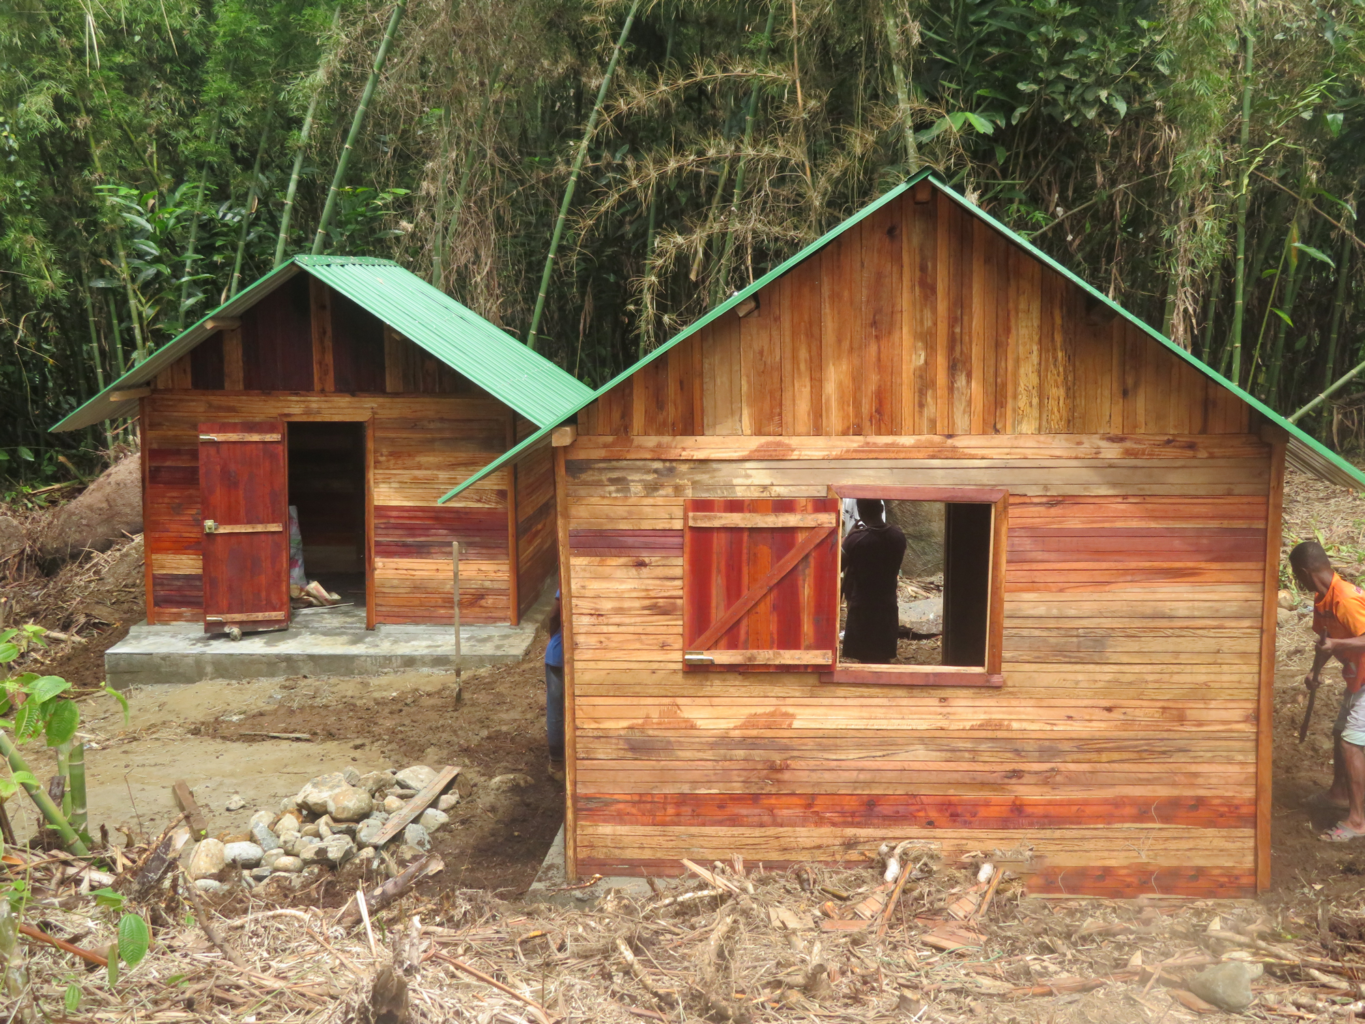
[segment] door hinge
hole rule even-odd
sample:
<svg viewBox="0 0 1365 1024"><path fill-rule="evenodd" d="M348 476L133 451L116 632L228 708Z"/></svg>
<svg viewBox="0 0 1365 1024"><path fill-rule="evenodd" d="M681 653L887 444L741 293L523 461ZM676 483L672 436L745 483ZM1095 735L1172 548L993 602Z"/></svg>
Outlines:
<svg viewBox="0 0 1365 1024"><path fill-rule="evenodd" d="M203 524L204 532L208 534L216 533L218 525L214 519L206 519Z"/></svg>
<svg viewBox="0 0 1365 1024"><path fill-rule="evenodd" d="M709 665L714 664L714 658L710 655L699 652L685 652L684 657L685 663L690 664Z"/></svg>

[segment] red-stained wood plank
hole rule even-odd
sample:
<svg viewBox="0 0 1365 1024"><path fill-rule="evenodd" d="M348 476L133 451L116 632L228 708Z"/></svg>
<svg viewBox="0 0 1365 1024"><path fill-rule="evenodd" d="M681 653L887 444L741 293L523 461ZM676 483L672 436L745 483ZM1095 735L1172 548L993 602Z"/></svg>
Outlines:
<svg viewBox="0 0 1365 1024"><path fill-rule="evenodd" d="M1222 798L1176 797L1172 796L1087 798L1082 793L1072 797L979 797L963 798L910 794L626 793L582 793L579 804L581 820L603 824L797 828L804 827L858 827L979 829L1077 827L1092 825L1141 825L1192 826L1213 829L1246 829L1254 826L1255 803ZM757 762L754 769L761 772L764 763Z"/></svg>
<svg viewBox="0 0 1365 1024"><path fill-rule="evenodd" d="M1026 878L1028 893L1035 895L1076 895L1129 899L1157 895L1220 898L1248 898L1256 895L1255 874L1242 870L1145 864L1136 864L1126 867L1043 867Z"/></svg>
<svg viewBox="0 0 1365 1024"><path fill-rule="evenodd" d="M684 553L683 530L592 530L571 528L569 532L569 549L571 554L599 556L604 555L676 556Z"/></svg>

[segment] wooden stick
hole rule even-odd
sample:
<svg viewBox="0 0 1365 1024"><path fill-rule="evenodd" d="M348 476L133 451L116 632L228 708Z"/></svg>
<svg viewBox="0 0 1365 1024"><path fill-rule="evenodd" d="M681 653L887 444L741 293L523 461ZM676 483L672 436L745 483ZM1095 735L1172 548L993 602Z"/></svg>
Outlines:
<svg viewBox="0 0 1365 1024"><path fill-rule="evenodd" d="M436 951L434 957L512 997L528 1007L542 1024L551 1024L549 1015L541 1004L517 992L513 989L442 951Z"/></svg>
<svg viewBox="0 0 1365 1024"><path fill-rule="evenodd" d="M907 857L906 863L902 868L895 887L891 893L881 914L875 937L879 940L883 938L889 926L889 923L912 869L912 860Z"/></svg>
<svg viewBox="0 0 1365 1024"><path fill-rule="evenodd" d="M454 653L456 692L456 701L462 700L461 665L462 660L461 649L460 585L460 584L460 542L452 542L453 586Z"/></svg>
<svg viewBox="0 0 1365 1024"><path fill-rule="evenodd" d="M257 736L275 739L305 742L311 742L315 739L312 735L300 733L281 733L245 731L237 733L240 736Z"/></svg>
<svg viewBox="0 0 1365 1024"><path fill-rule="evenodd" d="M355 899L367 936L372 955L377 957L377 950L367 905L364 894L363 885L357 889Z"/></svg>
<svg viewBox="0 0 1365 1024"><path fill-rule="evenodd" d="M388 819L375 840L376 847L380 847L392 838L428 806L462 770L458 767L446 765L435 779L421 790L398 812Z"/></svg>
<svg viewBox="0 0 1365 1024"><path fill-rule="evenodd" d="M190 824L192 835L197 841L205 837L208 830L207 821L195 800L185 780L179 778L173 785L173 794L177 804Z"/></svg>
<svg viewBox="0 0 1365 1024"><path fill-rule="evenodd" d="M975 911L969 916L968 920L978 920L983 918L1003 876L1003 869L994 865L994 873L987 890Z"/></svg>
<svg viewBox="0 0 1365 1024"><path fill-rule="evenodd" d="M36 928L26 924L20 924L17 929L21 934L76 955L92 963L107 968L108 962L106 958L98 954L74 945L59 938L50 935Z"/></svg>
<svg viewBox="0 0 1365 1024"><path fill-rule="evenodd" d="M399 875L373 890L367 898L367 909L376 913L395 901L408 891L420 878L442 871L445 865L439 856L429 854L416 861ZM334 924L347 929L362 920L361 911L354 897L345 906L335 920Z"/></svg>
<svg viewBox="0 0 1365 1024"><path fill-rule="evenodd" d="M239 952L224 939L211 922L201 896L193 881L186 874L184 877L187 884L187 891L194 906L196 915L201 928L209 939L235 967L244 972L253 973Z"/></svg>

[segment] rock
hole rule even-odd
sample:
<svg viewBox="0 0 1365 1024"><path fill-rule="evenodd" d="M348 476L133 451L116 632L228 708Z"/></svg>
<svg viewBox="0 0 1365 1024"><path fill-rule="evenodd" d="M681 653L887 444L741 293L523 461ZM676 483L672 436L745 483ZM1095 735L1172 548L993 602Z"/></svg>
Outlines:
<svg viewBox="0 0 1365 1024"><path fill-rule="evenodd" d="M301 861L305 864L324 864L330 862L326 844L318 842L301 849L299 855Z"/></svg>
<svg viewBox="0 0 1365 1024"><path fill-rule="evenodd" d="M1281 627L1287 627L1293 624L1297 619L1296 613L1290 610L1281 607L1277 609L1277 625Z"/></svg>
<svg viewBox="0 0 1365 1024"><path fill-rule="evenodd" d="M245 869L253 868L260 865L264 852L261 846L253 842L234 842L224 845L224 858L226 862Z"/></svg>
<svg viewBox="0 0 1365 1024"><path fill-rule="evenodd" d="M257 822L251 826L251 833L254 841L263 851L269 851L279 848L280 840L268 825Z"/></svg>
<svg viewBox="0 0 1365 1024"><path fill-rule="evenodd" d="M430 838L426 830L421 824L411 823L406 826L403 833L404 845L413 847L421 851L430 850Z"/></svg>
<svg viewBox="0 0 1365 1024"><path fill-rule="evenodd" d="M419 822L427 833L435 832L449 822L449 816L437 808L428 808L420 815Z"/></svg>
<svg viewBox="0 0 1365 1024"><path fill-rule="evenodd" d="M324 815L314 823L317 830L318 837L324 840L328 839L332 834L332 818L328 815Z"/></svg>
<svg viewBox="0 0 1365 1024"><path fill-rule="evenodd" d="M339 867L352 857L356 851L355 843L347 836L336 834L323 845L327 860Z"/></svg>
<svg viewBox="0 0 1365 1024"><path fill-rule="evenodd" d="M7 517L0 517L0 564L22 551L25 547L26 543L23 529L17 520Z"/></svg>
<svg viewBox="0 0 1365 1024"><path fill-rule="evenodd" d="M249 820L248 827L249 831L253 829L257 824L261 824L268 828L272 826L275 816L272 812L265 810L260 810L253 814Z"/></svg>
<svg viewBox="0 0 1365 1024"><path fill-rule="evenodd" d="M250 874L253 881L260 882L265 880L273 874L273 868L266 866L260 866L253 869Z"/></svg>
<svg viewBox="0 0 1365 1024"><path fill-rule="evenodd" d="M423 789L438 777L438 773L426 765L415 765L398 772L395 777L397 782L405 788L415 791Z"/></svg>
<svg viewBox="0 0 1365 1024"><path fill-rule="evenodd" d="M454 808L460 800L460 796L458 792L452 792L439 797L436 804L437 809L443 812L447 812Z"/></svg>
<svg viewBox="0 0 1365 1024"><path fill-rule="evenodd" d="M38 533L35 544L39 558L46 563L63 562L85 550L105 551L127 536L142 533L142 503L141 464L139 456L131 455L122 459L103 473L75 499L57 509Z"/></svg>
<svg viewBox="0 0 1365 1024"><path fill-rule="evenodd" d="M354 837L358 827L358 823L347 821L345 822L333 822L331 826L332 833L335 835L339 834Z"/></svg>
<svg viewBox="0 0 1365 1024"><path fill-rule="evenodd" d="M373 796L380 792L389 788L394 784L394 778L389 772L375 771L360 776L359 781L353 784L359 788L363 788Z"/></svg>
<svg viewBox="0 0 1365 1024"><path fill-rule="evenodd" d="M285 813L275 824L274 829L276 833L282 835L287 832L301 832L302 825L298 817L291 813Z"/></svg>
<svg viewBox="0 0 1365 1024"><path fill-rule="evenodd" d="M395 857L399 864L407 864L423 856L424 852L423 850L405 843L400 845L395 853Z"/></svg>
<svg viewBox="0 0 1365 1024"><path fill-rule="evenodd" d="M528 788L534 785L534 780L529 776L523 773L510 773L494 777L486 784L486 788L495 790L516 788L521 789Z"/></svg>
<svg viewBox="0 0 1365 1024"><path fill-rule="evenodd" d="M280 844L285 853L289 855L293 855L297 853L299 843L302 838L301 833L297 832L285 832L280 834Z"/></svg>
<svg viewBox="0 0 1365 1024"><path fill-rule="evenodd" d="M1213 1005L1230 1012L1239 1012L1250 1006L1254 998L1249 984L1263 973L1263 965L1230 961L1209 967L1190 979L1188 987L1193 993Z"/></svg>
<svg viewBox="0 0 1365 1024"><path fill-rule="evenodd" d="M320 826L316 823L308 823L302 827L301 832L303 836L314 838L320 837Z"/></svg>
<svg viewBox="0 0 1365 1024"><path fill-rule="evenodd" d="M358 821L366 817L373 809L373 800L371 794L365 789L354 786L348 786L333 793L327 798L326 807L329 816L337 821Z"/></svg>
<svg viewBox="0 0 1365 1024"><path fill-rule="evenodd" d="M303 870L303 862L301 858L294 856L282 856L275 861L273 865L273 870L277 873L297 873Z"/></svg>
<svg viewBox="0 0 1365 1024"><path fill-rule="evenodd" d="M262 866L273 867L274 863L282 857L287 855L281 847L263 851Z"/></svg>
<svg viewBox="0 0 1365 1024"><path fill-rule="evenodd" d="M297 801L295 797L285 797L280 801L279 809L281 813L289 813L295 811L298 806Z"/></svg>
<svg viewBox="0 0 1365 1024"><path fill-rule="evenodd" d="M195 887L202 892L213 893L222 893L228 891L228 886L221 882L211 878L201 878L194 881Z"/></svg>
<svg viewBox="0 0 1365 1024"><path fill-rule="evenodd" d="M223 869L226 863L225 849L223 843L213 838L206 838L195 845L189 859L187 873L190 879L196 882L217 874Z"/></svg>
<svg viewBox="0 0 1365 1024"><path fill-rule="evenodd" d="M928 636L939 635L943 632L943 602L941 596L922 600L902 602L898 604L899 625L915 633Z"/></svg>
<svg viewBox="0 0 1365 1024"><path fill-rule="evenodd" d="M363 848L358 853L356 857L357 862L364 868L368 869L372 866L379 854L377 850L373 848Z"/></svg>
<svg viewBox="0 0 1365 1024"><path fill-rule="evenodd" d="M359 786L361 777L361 773L351 765L343 769L342 775L347 784L353 787Z"/></svg>
<svg viewBox="0 0 1365 1024"><path fill-rule="evenodd" d="M405 806L407 801L403 800L396 796L390 795L385 798L382 805L384 812L391 814L399 812Z"/></svg>
<svg viewBox="0 0 1365 1024"><path fill-rule="evenodd" d="M318 814L328 813L327 800L334 793L344 788L351 788L341 772L326 773L309 781L300 791L296 799L298 805Z"/></svg>
<svg viewBox="0 0 1365 1024"><path fill-rule="evenodd" d="M242 809L246 804L246 800L238 793L233 793L226 802L225 807L225 811L232 812Z"/></svg>
<svg viewBox="0 0 1365 1024"><path fill-rule="evenodd" d="M1278 590L1277 603L1279 608L1287 610L1292 610L1297 606L1298 601L1293 592L1285 589Z"/></svg>
<svg viewBox="0 0 1365 1024"><path fill-rule="evenodd" d="M934 575L943 571L944 561L945 510L943 504L900 500L886 501L886 521L900 528L906 539L906 548L901 567L902 575L912 578Z"/></svg>
<svg viewBox="0 0 1365 1024"><path fill-rule="evenodd" d="M374 818L368 818L358 826L355 838L357 844L363 847L373 847L377 845L378 837L385 825L385 821Z"/></svg>

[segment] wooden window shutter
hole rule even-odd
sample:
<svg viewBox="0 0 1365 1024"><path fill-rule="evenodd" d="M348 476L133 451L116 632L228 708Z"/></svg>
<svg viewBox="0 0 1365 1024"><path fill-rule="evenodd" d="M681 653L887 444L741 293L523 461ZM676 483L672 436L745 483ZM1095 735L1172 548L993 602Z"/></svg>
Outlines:
<svg viewBox="0 0 1365 1024"><path fill-rule="evenodd" d="M828 671L837 645L839 508L838 498L804 498L796 499L688 499L684 540L684 659L688 668L759 671Z"/></svg>

